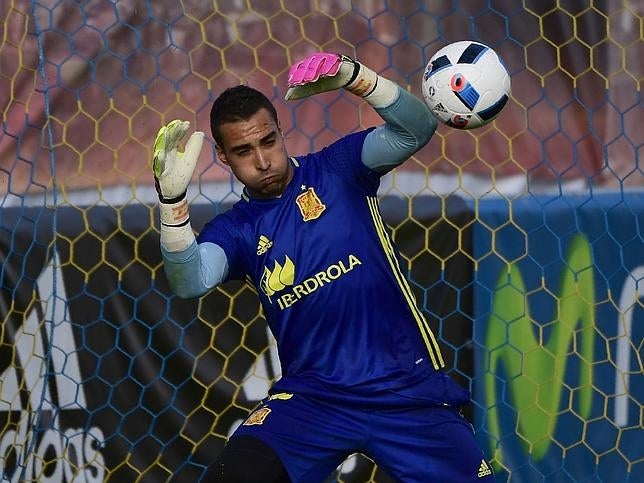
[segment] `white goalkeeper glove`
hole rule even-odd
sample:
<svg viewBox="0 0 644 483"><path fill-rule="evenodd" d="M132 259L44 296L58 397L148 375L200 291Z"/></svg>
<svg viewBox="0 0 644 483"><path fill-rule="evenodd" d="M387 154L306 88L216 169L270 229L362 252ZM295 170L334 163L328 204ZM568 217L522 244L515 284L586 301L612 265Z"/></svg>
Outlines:
<svg viewBox="0 0 644 483"><path fill-rule="evenodd" d="M153 164L153 170L155 185L160 201L159 207L161 226L161 244L170 251L179 251L188 247L194 240L194 234L190 225L188 204L186 196L188 186L191 180L202 148L204 133L197 131L192 134L186 144L183 152L179 151L179 145L191 125L188 121L174 120L160 128L154 143Z"/></svg>
<svg viewBox="0 0 644 483"><path fill-rule="evenodd" d="M155 139L153 159L153 171L155 179L155 184L161 203L171 204L180 201L186 194L188 186L191 180L202 148L204 133L199 131L193 133L186 144L184 153L178 150L180 143L191 125L188 121L174 120L160 128Z"/></svg>
<svg viewBox="0 0 644 483"><path fill-rule="evenodd" d="M315 53L292 65L289 70L287 82L288 89L285 96L285 100L294 100L325 92L343 88L354 94L364 98L371 105L375 108L386 107L394 102L398 93L396 84L385 78L378 75L374 71L345 55L333 53Z"/></svg>

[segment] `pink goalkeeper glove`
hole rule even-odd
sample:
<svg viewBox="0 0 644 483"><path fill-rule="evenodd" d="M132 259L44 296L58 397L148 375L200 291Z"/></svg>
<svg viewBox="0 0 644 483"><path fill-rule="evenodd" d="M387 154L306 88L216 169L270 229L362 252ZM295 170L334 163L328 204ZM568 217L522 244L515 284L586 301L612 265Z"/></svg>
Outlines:
<svg viewBox="0 0 644 483"><path fill-rule="evenodd" d="M315 53L292 65L289 71L287 82L288 89L285 98L287 100L299 99L323 92L344 88L356 95L366 97L374 91L378 82L378 75L373 71L347 56L334 53Z"/></svg>

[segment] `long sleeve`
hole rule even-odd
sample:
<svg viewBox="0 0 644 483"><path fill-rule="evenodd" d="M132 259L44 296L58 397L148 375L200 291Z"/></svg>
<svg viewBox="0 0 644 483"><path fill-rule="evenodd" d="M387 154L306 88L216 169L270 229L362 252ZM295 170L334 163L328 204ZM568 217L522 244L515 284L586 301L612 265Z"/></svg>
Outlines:
<svg viewBox="0 0 644 483"><path fill-rule="evenodd" d="M362 153L362 162L371 169L380 173L384 173L398 166L429 142L437 127L437 120L423 101L398 86L398 95L391 105L375 109L386 123L378 127L367 136L364 143Z"/></svg>
<svg viewBox="0 0 644 483"><path fill-rule="evenodd" d="M206 242L198 244L194 240L186 249L179 251L169 251L162 246L161 250L165 272L174 293L180 297L185 298L199 297L224 281L228 273L228 263L227 258L222 248L213 243Z"/></svg>

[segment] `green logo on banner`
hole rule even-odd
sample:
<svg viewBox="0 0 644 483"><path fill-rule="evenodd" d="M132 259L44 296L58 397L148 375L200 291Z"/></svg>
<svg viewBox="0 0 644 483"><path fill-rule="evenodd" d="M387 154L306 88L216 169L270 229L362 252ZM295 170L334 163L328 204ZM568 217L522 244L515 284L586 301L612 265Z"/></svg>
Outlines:
<svg viewBox="0 0 644 483"><path fill-rule="evenodd" d="M552 443L564 392L569 399L563 405L583 418L589 417L592 401L592 371L595 318L595 292L591 248L584 235L577 235L570 244L561 274L557 293L546 285L544 279L536 290L527 291L522 274L514 264L509 264L508 270L500 275L493 298L492 314L489 319L485 345L489 353L489 366L484 377L488 431L493 441L499 441L503 434L500 424L499 411L502 401L497 400L500 366L504 369L507 401L517 416L517 439L536 462L544 457ZM533 320L527 300L530 295L539 292L550 294L554 299L556 308L550 320L540 324ZM569 357L575 353L579 361L578 384L564 391L564 376ZM497 462L503 463L503 448L499 446L494 456Z"/></svg>

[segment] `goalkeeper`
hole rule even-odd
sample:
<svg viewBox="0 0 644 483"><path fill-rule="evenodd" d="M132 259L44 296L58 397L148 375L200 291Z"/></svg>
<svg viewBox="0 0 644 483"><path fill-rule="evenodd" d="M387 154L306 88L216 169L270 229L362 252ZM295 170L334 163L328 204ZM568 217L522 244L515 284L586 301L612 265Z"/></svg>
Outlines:
<svg viewBox="0 0 644 483"><path fill-rule="evenodd" d="M192 133L183 152L177 148L190 127L186 121L174 121L160 129L155 145L153 167L160 200L161 248L165 270L174 291L181 297L198 297L227 280L244 280L256 288L269 326L277 342L282 374L263 401L235 431L202 480L210 482L323 482L347 456L359 451L374 460L381 469L400 482L443 482L494 481L492 471L459 407L469 402L471 396L443 371L444 363L437 341L415 300L411 287L405 279L393 241L379 210L377 195L380 178L428 143L436 128L435 120L423 101L358 62L339 54L316 53L293 65L289 71L287 101L341 88L364 99L384 119L382 125L344 136L320 151L302 156L288 155L275 108L263 94L245 84L227 89L212 104L210 123L218 157L244 186L240 202L207 223L195 239L190 223L186 192L202 146L203 132Z"/></svg>

